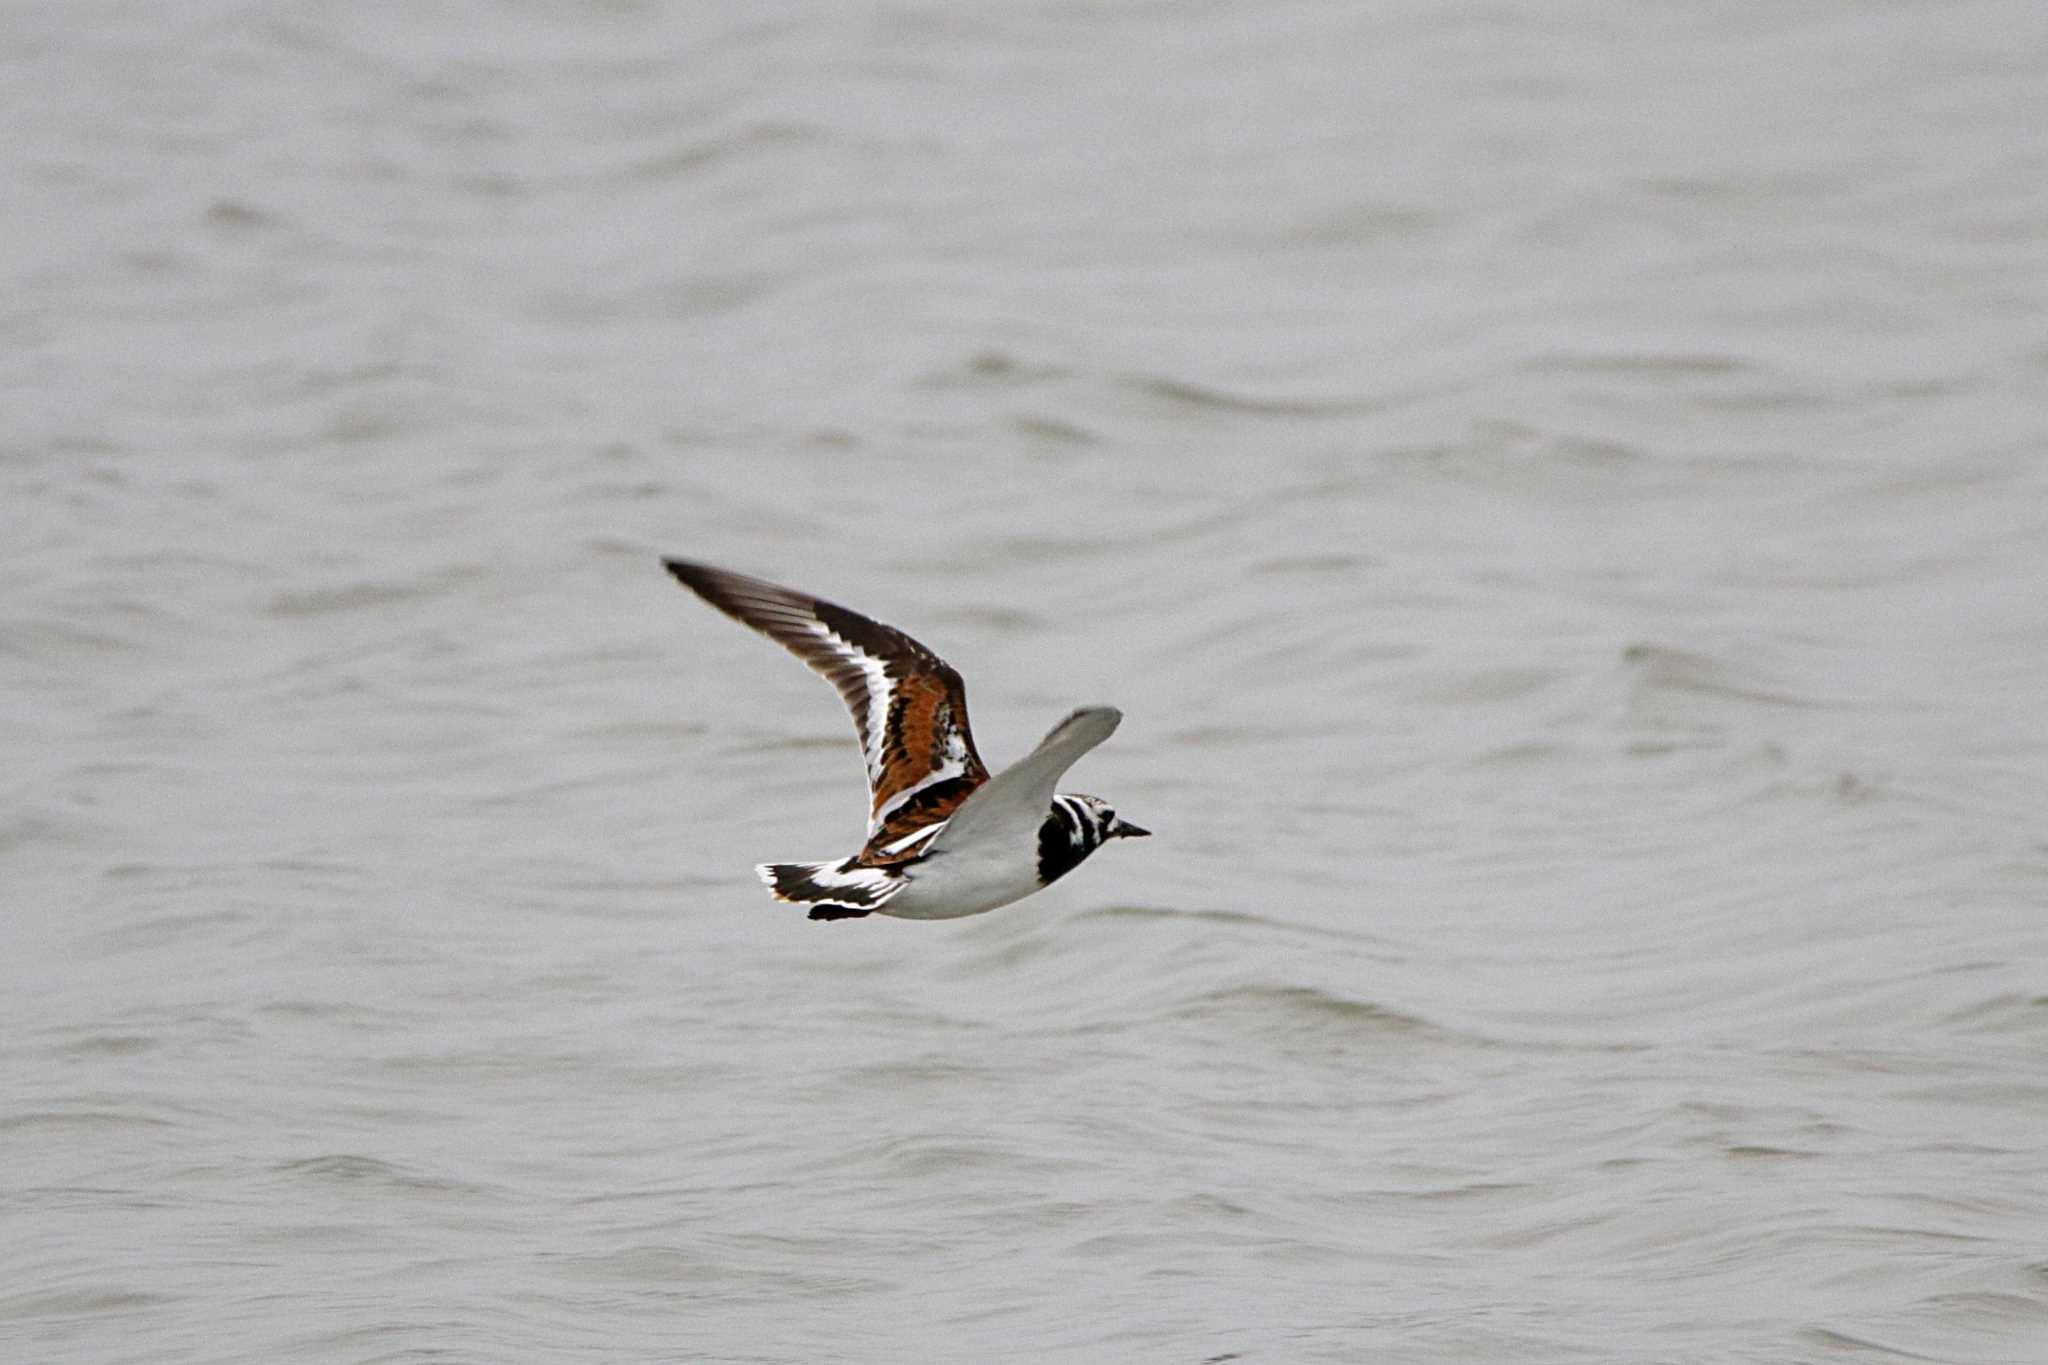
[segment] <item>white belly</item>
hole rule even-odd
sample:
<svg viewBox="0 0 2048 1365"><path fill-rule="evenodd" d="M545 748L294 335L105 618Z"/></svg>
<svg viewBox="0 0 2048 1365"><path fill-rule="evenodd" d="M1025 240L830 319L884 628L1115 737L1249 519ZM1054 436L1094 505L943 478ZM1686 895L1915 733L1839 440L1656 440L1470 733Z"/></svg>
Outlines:
<svg viewBox="0 0 2048 1365"><path fill-rule="evenodd" d="M1040 890L1035 846L1027 845L1021 848L992 851L960 849L938 852L910 869L904 888L876 910L879 914L912 919L947 919L978 914L1012 902Z"/></svg>

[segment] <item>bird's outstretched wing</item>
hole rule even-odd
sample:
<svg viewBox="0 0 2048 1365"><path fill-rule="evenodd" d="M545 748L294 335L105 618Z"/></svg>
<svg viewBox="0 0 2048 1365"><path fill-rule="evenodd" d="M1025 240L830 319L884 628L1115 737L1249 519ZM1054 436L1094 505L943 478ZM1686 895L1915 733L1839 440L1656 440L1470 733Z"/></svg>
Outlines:
<svg viewBox="0 0 2048 1365"><path fill-rule="evenodd" d="M962 679L954 669L908 635L838 605L755 578L683 560L664 559L666 568L713 607L781 644L834 685L852 713L864 755L871 799L865 859L916 843L910 836L947 818L989 777L971 737Z"/></svg>
<svg viewBox="0 0 2048 1365"><path fill-rule="evenodd" d="M1029 755L1006 768L969 795L930 844L934 855L961 845L981 841L1025 844L1034 839L1047 816L1059 780L1081 756L1108 738L1121 722L1121 712L1112 706L1078 708L1054 727Z"/></svg>

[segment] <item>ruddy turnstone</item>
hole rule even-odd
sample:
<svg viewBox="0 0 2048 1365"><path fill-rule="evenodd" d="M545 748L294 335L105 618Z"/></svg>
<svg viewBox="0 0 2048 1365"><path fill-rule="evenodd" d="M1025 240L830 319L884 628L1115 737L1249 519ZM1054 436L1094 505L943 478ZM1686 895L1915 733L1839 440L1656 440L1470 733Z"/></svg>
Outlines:
<svg viewBox="0 0 2048 1365"><path fill-rule="evenodd" d="M1029 755L991 778L974 748L960 674L908 635L837 605L751 577L681 560L664 559L668 571L712 606L781 644L834 685L851 710L864 754L871 799L866 844L851 857L824 862L759 865L755 870L777 900L808 906L811 920L854 918L876 913L912 919L945 919L982 913L1036 892L1070 871L1110 839L1148 835L1095 796L1055 792L1055 784L1072 764L1115 731L1122 713L1109 706L1081 708L1062 720Z"/></svg>

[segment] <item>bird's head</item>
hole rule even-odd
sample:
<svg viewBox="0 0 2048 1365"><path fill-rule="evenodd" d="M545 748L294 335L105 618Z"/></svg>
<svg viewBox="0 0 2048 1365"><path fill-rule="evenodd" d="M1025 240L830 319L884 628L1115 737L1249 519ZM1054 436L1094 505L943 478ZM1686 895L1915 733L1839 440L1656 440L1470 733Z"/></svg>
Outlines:
<svg viewBox="0 0 2048 1365"><path fill-rule="evenodd" d="M1151 831L1122 819L1108 803L1097 797L1076 794L1071 797L1084 808L1086 821L1093 826L1098 837L1096 843L1118 838L1150 837Z"/></svg>

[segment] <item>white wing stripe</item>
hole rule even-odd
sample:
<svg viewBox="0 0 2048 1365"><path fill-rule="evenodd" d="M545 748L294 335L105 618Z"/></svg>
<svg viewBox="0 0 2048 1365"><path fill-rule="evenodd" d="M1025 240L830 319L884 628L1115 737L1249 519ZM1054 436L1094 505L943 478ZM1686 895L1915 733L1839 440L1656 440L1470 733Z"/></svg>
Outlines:
<svg viewBox="0 0 2048 1365"><path fill-rule="evenodd" d="M944 829L946 821L942 821L917 829L884 847L884 852L893 854L902 852L921 840L931 839Z"/></svg>
<svg viewBox="0 0 2048 1365"><path fill-rule="evenodd" d="M887 818L920 792L938 783L963 776L966 771L966 765L963 757L949 757L945 762L931 771L928 775L894 795L875 814L870 823L870 833L886 822Z"/></svg>
<svg viewBox="0 0 2048 1365"><path fill-rule="evenodd" d="M864 760L871 788L882 780L882 747L893 684L883 661L866 653L819 621L806 616L800 625L863 675L867 697L867 712L861 723Z"/></svg>

